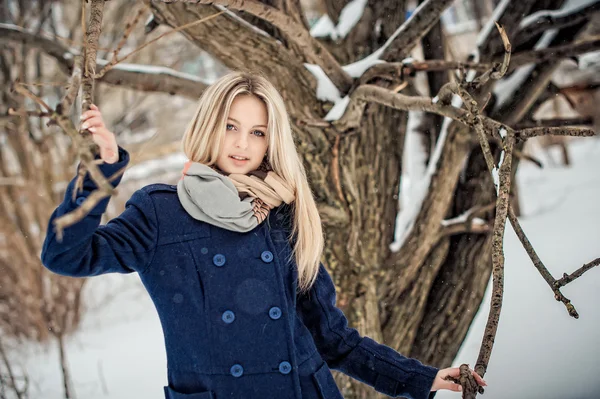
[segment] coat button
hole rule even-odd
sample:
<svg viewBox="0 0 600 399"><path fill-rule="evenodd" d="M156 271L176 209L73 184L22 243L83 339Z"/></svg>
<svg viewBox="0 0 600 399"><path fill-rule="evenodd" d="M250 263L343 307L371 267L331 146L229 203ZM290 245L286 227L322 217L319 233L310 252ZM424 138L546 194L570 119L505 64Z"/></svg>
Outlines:
<svg viewBox="0 0 600 399"><path fill-rule="evenodd" d="M272 262L273 258L273 256L272 252L268 251L264 251L261 255L261 259L266 263L268 263Z"/></svg>
<svg viewBox="0 0 600 399"><path fill-rule="evenodd" d="M213 263L218 267L220 267L224 265L226 261L226 260L225 256L221 254L218 254L213 257Z"/></svg>
<svg viewBox="0 0 600 399"><path fill-rule="evenodd" d="M281 309L278 307L272 307L269 311L269 315L271 319L276 320L280 318L282 314Z"/></svg>
<svg viewBox="0 0 600 399"><path fill-rule="evenodd" d="M81 205L86 199L86 197L78 197L76 200L76 204L79 205Z"/></svg>
<svg viewBox="0 0 600 399"><path fill-rule="evenodd" d="M222 318L223 321L228 324L232 323L235 319L235 315L233 311L228 310L223 313Z"/></svg>
<svg viewBox="0 0 600 399"><path fill-rule="evenodd" d="M201 249L201 253L203 254L207 254L208 252L208 248L204 247L202 248Z"/></svg>
<svg viewBox="0 0 600 399"><path fill-rule="evenodd" d="M289 374L291 371L291 365L289 362L285 361L284 361L279 364L279 369L280 373L285 374Z"/></svg>
<svg viewBox="0 0 600 399"><path fill-rule="evenodd" d="M241 365L237 364L236 364L232 366L230 370L231 375L235 377L239 377L242 376L243 372L243 368Z"/></svg>

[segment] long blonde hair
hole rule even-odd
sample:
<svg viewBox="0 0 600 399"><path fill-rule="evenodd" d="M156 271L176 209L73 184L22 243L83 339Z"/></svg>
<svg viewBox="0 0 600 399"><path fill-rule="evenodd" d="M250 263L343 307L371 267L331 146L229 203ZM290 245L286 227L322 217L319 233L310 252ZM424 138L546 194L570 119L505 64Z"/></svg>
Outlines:
<svg viewBox="0 0 600 399"><path fill-rule="evenodd" d="M253 95L262 100L266 106L268 115L267 137L268 141L267 159L273 171L283 178L295 191L293 226L290 239L294 246L292 253L295 258L298 269L298 291L303 292L308 291L316 279L324 244L322 225L313 195L309 187L305 169L296 149L286 108L282 98L274 86L262 75L237 71L225 75L207 87L200 97L197 109L184 134L182 141L182 149L189 160L209 165L215 164L220 153L226 128L226 121L234 98L239 95Z"/></svg>

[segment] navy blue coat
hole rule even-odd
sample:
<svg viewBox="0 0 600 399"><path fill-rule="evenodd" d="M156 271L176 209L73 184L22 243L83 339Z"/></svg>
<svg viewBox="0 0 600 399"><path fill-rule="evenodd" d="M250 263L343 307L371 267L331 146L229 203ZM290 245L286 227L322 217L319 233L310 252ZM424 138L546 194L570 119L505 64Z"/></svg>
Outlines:
<svg viewBox="0 0 600 399"><path fill-rule="evenodd" d="M179 203L175 185L153 184L137 190L127 202L124 212L104 225L98 225L110 199L103 200L81 221L65 230L63 241L57 241L52 224L54 219L76 208L96 186L87 176L83 190L73 202L72 195L75 179L69 183L64 200L51 215L41 255L42 262L49 270L63 275L81 277L113 272L124 273L137 272L155 305L163 328L168 364L168 385L164 389L166 399L218 399L233 398L256 399L342 399L330 370L338 370L392 397L427 398L438 369L403 356L388 346L380 344L350 328L342 311L335 306L335 287L326 269L321 265L316 283L306 295L296 295L297 274L288 239L290 224L289 208L284 206L274 209L267 220L248 233L231 232L191 218ZM120 160L114 164L104 164L99 167L106 177L128 164L129 154L120 147ZM120 178L111 183L116 187Z"/></svg>

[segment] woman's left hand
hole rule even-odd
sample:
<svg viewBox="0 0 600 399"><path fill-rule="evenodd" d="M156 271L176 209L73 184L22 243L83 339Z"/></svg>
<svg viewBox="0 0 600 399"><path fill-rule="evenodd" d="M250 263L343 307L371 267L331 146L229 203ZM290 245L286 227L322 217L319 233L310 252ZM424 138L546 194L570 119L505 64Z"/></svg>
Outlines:
<svg viewBox="0 0 600 399"><path fill-rule="evenodd" d="M448 376L458 379L460 374L460 370L457 366L456 368L448 368L439 370L435 378L432 386L431 391L436 391L441 389L445 389L453 391L458 392L462 391L462 386L451 381L444 379ZM475 371L471 370L473 376L476 382L481 386L487 386L487 384Z"/></svg>

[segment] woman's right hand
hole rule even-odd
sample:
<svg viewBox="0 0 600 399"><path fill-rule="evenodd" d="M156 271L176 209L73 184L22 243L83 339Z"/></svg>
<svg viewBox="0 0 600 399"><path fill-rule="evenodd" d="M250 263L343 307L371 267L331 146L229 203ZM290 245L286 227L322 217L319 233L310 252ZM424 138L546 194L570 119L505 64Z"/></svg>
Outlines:
<svg viewBox="0 0 600 399"><path fill-rule="evenodd" d="M92 135L93 141L99 146L100 152L100 156L105 163L112 164L119 160L119 154L118 147L114 133L108 130L105 125L100 111L96 105L91 104L90 109L82 114L81 119L82 124L80 128L89 130Z"/></svg>

